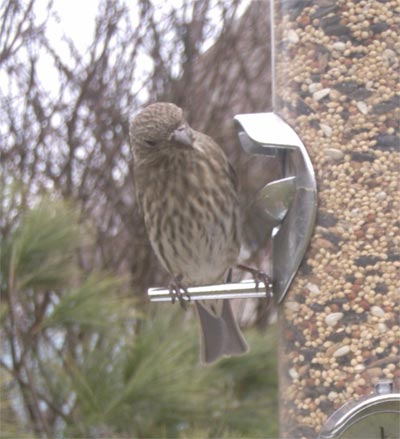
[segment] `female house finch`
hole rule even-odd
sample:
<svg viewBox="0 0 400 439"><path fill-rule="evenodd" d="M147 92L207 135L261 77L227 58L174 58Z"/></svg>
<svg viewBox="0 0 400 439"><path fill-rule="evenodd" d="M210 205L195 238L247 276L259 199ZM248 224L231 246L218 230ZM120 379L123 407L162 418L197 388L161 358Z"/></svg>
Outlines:
<svg viewBox="0 0 400 439"><path fill-rule="evenodd" d="M144 217L145 224L152 247L163 266L171 276L173 288L170 292L183 303L182 285L191 286L217 283L222 280L227 270L236 264L240 247L240 219L235 174L221 148L208 136L190 128L184 118L180 108L170 103L155 103L147 107L132 120L130 127L130 141L134 159L134 174L138 205ZM208 363L224 355L238 355L247 351L247 345L235 320L228 300L195 302L201 324L201 360Z"/></svg>

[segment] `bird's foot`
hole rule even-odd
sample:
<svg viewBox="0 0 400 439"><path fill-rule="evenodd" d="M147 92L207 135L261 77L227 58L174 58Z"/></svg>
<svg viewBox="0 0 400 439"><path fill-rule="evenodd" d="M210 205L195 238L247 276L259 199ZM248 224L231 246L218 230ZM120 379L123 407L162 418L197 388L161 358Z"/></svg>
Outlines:
<svg viewBox="0 0 400 439"><path fill-rule="evenodd" d="M271 277L264 272L260 270L240 264L239 265L238 263L237 268L243 271L246 271L252 274L253 277L256 284L256 288L258 292L259 282L263 282L265 286L266 297L270 303L273 297L273 285Z"/></svg>
<svg viewBox="0 0 400 439"><path fill-rule="evenodd" d="M187 303L191 300L186 287L181 284L182 279L182 275L178 275L180 276L174 277L173 278L169 285L169 292L171 297L172 303L175 303L175 300L178 299L181 307L185 310L187 309Z"/></svg>

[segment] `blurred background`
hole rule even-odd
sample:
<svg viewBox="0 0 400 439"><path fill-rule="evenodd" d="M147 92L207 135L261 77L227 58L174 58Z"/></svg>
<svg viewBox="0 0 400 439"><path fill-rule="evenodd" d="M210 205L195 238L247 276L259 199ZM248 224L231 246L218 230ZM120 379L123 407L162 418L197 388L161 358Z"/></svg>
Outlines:
<svg viewBox="0 0 400 439"><path fill-rule="evenodd" d="M243 206L249 205L257 190L274 177L274 165L262 156L249 156L241 152L232 118L236 114L270 110L270 66L269 1L238 0L187 0L163 2L154 0L69 2L40 0L16 1L1 2L0 39L0 226L1 348L0 369L2 437L156 438L277 437L277 385L275 329L270 316L257 301L235 306L252 351L244 357L224 360L210 367L199 366L197 324L192 313L174 307L149 305L145 293L149 286L165 286L169 280L151 251L135 201L128 138L129 118L145 105L155 101L171 101L182 107L191 126L212 136L223 147L239 176ZM246 246L249 263L262 266L264 238L256 212L247 212Z"/></svg>

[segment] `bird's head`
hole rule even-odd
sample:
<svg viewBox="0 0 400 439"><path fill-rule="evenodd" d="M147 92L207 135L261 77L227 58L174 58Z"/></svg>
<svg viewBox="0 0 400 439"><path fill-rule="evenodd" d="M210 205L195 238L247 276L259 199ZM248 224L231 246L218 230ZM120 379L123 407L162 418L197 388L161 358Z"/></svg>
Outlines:
<svg viewBox="0 0 400 439"><path fill-rule="evenodd" d="M185 120L181 108L171 103L154 103L145 108L132 119L130 126L130 142L135 155L140 155L148 153L158 152L162 150L168 150L172 148L193 148L193 134L191 129Z"/></svg>

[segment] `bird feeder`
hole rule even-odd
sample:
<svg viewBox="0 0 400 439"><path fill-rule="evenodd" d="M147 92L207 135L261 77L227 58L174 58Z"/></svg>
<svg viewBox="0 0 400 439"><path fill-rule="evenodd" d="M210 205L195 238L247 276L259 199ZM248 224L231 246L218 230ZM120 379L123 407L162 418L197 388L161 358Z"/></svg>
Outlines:
<svg viewBox="0 0 400 439"><path fill-rule="evenodd" d="M319 1L271 0L273 40L273 112L239 115L235 119L241 145L246 152L272 156L280 163L281 178L264 186L256 200L263 208L272 233L271 277L279 316L280 432L281 438L380 438L399 437L400 396L399 391L400 290L399 286L400 246L399 196L400 140L398 130L400 96L396 92L399 76L400 35L395 14L400 12L397 2L376 0L352 2L328 0ZM267 297L265 286L246 281L240 283L188 288L188 295L195 300ZM157 288L148 290L151 301L171 301L169 291Z"/></svg>
<svg viewBox="0 0 400 439"><path fill-rule="evenodd" d="M314 168L318 189L318 212L315 230L300 268L279 308L280 429L282 438L380 438L399 437L399 390L400 293L399 284L400 248L399 195L400 141L398 132L400 98L398 94L400 35L395 15L399 13L398 1L322 1L272 0L273 44L273 111L293 128L305 146Z"/></svg>

